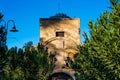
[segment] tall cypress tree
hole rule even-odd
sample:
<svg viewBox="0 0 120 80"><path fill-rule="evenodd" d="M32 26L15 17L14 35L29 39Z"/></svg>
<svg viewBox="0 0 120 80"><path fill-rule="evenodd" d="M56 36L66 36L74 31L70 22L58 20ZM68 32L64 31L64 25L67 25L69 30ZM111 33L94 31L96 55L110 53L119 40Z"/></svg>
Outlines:
<svg viewBox="0 0 120 80"><path fill-rule="evenodd" d="M76 66L74 66L75 71L76 69L77 75L78 80L82 79L83 80L93 79L104 80L119 80L120 78L120 2L116 0L110 0L111 5L110 9L112 10L109 12L105 11L97 20L94 24L91 19L89 22L90 34L89 38L86 34L86 32L84 35L86 40L83 46L79 46L80 51L79 52L79 53L75 59L76 63Z"/></svg>

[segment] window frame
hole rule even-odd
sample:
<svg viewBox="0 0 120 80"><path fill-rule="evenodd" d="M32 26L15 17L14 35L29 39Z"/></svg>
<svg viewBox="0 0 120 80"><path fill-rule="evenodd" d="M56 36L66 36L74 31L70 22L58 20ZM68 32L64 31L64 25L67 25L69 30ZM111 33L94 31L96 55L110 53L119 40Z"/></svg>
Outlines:
<svg viewBox="0 0 120 80"><path fill-rule="evenodd" d="M56 37L64 37L65 36L64 33L66 32L62 31L57 31L56 33Z"/></svg>

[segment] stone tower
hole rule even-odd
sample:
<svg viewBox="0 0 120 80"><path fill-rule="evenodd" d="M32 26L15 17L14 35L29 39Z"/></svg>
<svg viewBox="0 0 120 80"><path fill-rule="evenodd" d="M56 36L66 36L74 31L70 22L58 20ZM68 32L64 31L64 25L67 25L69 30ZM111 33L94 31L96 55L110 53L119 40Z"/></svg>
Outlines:
<svg viewBox="0 0 120 80"><path fill-rule="evenodd" d="M40 18L40 42L43 43L47 48L48 46L48 52L51 53L55 54L55 56L57 60L55 64L55 68L59 68L58 69L62 68L65 64L65 59L68 57L70 57L72 60L75 53L76 55L77 51L77 45L81 44L80 43L80 19L78 18L71 18L65 14L56 14L54 15L49 18Z"/></svg>

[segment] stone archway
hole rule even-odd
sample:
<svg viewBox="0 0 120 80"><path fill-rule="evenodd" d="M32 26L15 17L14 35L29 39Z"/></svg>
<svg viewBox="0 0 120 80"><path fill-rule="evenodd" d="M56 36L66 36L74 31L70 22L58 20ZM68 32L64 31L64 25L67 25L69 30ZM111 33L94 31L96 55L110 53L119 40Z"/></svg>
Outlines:
<svg viewBox="0 0 120 80"><path fill-rule="evenodd" d="M56 73L55 73L51 75L50 76L48 80L74 80L74 79L70 74L63 72L58 72Z"/></svg>

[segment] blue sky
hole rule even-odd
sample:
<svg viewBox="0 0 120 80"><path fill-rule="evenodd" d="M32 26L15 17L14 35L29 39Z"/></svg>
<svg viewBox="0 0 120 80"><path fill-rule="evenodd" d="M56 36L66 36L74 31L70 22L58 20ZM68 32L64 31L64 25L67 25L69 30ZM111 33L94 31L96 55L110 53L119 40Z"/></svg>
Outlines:
<svg viewBox="0 0 120 80"><path fill-rule="evenodd" d="M82 35L84 31L85 32L89 33L88 24L88 20L92 19L94 22L101 15L103 11L109 10L110 9L106 8L110 6L109 0L0 0L0 10L4 15L3 19L7 21L10 19L14 20L19 31L18 33L12 33L8 32L7 44L9 48L13 46L13 47L16 46L20 48L20 47L24 47L23 46L26 42L31 41L35 44L37 44L39 41L39 28L40 30L39 23L39 18L48 18L53 15L59 12L61 13L65 13L69 16L73 18L75 17L80 18L80 24L81 38L81 42L85 41ZM58 5L60 5L60 9L58 11ZM11 28L10 24L9 26L8 25L9 29Z"/></svg>

